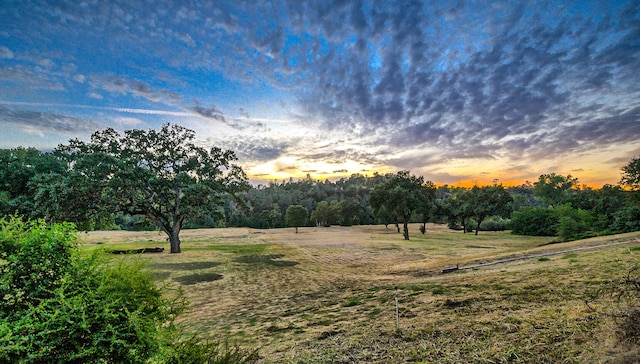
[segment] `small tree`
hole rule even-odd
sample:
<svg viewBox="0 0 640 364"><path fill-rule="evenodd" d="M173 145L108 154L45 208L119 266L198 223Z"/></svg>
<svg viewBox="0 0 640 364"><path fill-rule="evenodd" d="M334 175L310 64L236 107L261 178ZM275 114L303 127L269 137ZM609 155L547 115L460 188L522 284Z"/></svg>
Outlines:
<svg viewBox="0 0 640 364"><path fill-rule="evenodd" d="M422 201L419 205L416 212L422 225L420 228L421 233L424 234L426 233L426 223L435 215L437 207L435 203L436 195L436 189L434 184L430 181L426 181L420 191L421 191L420 197Z"/></svg>
<svg viewBox="0 0 640 364"><path fill-rule="evenodd" d="M513 199L509 193L500 185L495 185L482 187L474 186L469 192L471 213L476 222L475 235L477 235L481 224L487 217L494 216L498 216L506 218L510 216L512 209L512 205Z"/></svg>
<svg viewBox="0 0 640 364"><path fill-rule="evenodd" d="M626 186L634 190L640 190L640 157L635 157L629 161L626 165L621 168L622 174L620 182L623 186Z"/></svg>
<svg viewBox="0 0 640 364"><path fill-rule="evenodd" d="M363 208L354 198L348 198L339 202L337 207L339 211L340 223L343 226L350 226L358 222L363 213Z"/></svg>
<svg viewBox="0 0 640 364"><path fill-rule="evenodd" d="M472 209L472 194L470 190L463 190L456 191L456 194L449 198L445 199L440 202L440 208L442 212L446 214L449 228L453 229L457 229L461 226L464 233L472 231L470 221L473 214Z"/></svg>
<svg viewBox="0 0 640 364"><path fill-rule="evenodd" d="M317 205L315 210L311 213L311 219L316 226L324 226L326 227L330 226L330 220L332 212L328 201L320 201Z"/></svg>
<svg viewBox="0 0 640 364"><path fill-rule="evenodd" d="M297 234L298 232L298 227L306 225L308 214L308 210L304 206L298 205L292 205L287 208L285 215L286 217L286 222L288 226L294 226Z"/></svg>
<svg viewBox="0 0 640 364"><path fill-rule="evenodd" d="M403 222L403 234L405 240L409 240L408 223L413 215L425 202L424 198L427 194L424 190L433 188L432 182L425 182L422 176L419 177L410 175L409 171L401 171L394 175L389 175L387 180L382 184L375 186L370 196L369 201L375 212L379 212L386 208L390 212L396 216L397 220Z"/></svg>

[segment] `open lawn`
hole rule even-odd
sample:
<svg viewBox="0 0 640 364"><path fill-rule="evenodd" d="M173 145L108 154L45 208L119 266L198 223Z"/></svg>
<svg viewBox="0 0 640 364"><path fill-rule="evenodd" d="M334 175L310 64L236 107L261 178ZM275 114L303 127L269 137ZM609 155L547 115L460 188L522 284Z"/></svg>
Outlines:
<svg viewBox="0 0 640 364"><path fill-rule="evenodd" d="M241 228L184 230L181 235L183 254L163 253L117 259L150 259L150 267L158 279L183 288L191 303L189 311L180 320L217 339L228 338L246 347L258 348L263 363L393 363L416 362L457 363L480 362L593 363L606 362L631 363L640 360L640 350L616 343L614 320L606 314L612 312L611 299L594 300L588 308L584 301L595 292L625 278L630 270L640 262L640 232L558 244L548 244L552 238L518 236L505 232L481 232L478 236L450 230L446 226L428 225L426 235L419 234L418 224L410 226L411 241L404 241L392 225L317 228L301 228L297 235L293 228L264 230ZM116 232L80 233L85 248L126 249L161 246L169 248L164 234L157 232ZM457 265L461 267L506 258L612 243L621 244L598 249L579 251L442 274L441 269ZM400 331L396 330L395 305L395 287L398 291Z"/></svg>

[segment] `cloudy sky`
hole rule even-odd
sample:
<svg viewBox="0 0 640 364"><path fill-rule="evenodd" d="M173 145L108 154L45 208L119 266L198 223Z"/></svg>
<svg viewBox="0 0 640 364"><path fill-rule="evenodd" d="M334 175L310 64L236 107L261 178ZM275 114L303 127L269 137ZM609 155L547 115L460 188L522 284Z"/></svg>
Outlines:
<svg viewBox="0 0 640 364"><path fill-rule="evenodd" d="M585 183L598 186L619 181L619 168L640 152L640 1L371 1L361 0L185 1L79 0L58 1L3 0L0 9L0 149L26 145L48 150L73 138L87 139L93 131L110 126L120 130L157 128L166 121L194 129L202 146L216 146L234 150L252 181L264 181L309 175L316 179L407 170L438 183L518 183L535 180L542 173L572 174Z"/></svg>

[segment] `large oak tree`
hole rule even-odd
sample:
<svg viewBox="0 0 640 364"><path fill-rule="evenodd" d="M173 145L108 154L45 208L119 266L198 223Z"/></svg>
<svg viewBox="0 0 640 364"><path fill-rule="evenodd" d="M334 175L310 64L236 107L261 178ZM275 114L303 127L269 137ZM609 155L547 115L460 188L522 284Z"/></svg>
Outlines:
<svg viewBox="0 0 640 364"><path fill-rule="evenodd" d="M92 214L79 215L86 218L106 213L120 212L145 215L156 223L168 236L172 253L180 253L180 232L186 218L205 213L216 215L224 193L234 195L249 188L246 176L241 168L233 162L237 159L233 151L225 150L215 147L207 150L194 144L195 132L178 125L165 124L158 130L126 130L123 136L111 128L96 132L91 137L90 142L84 142L76 139L58 147L56 153L68 161L69 171L58 184L58 191L63 189L65 199L74 209L93 208ZM74 193L77 200L73 203ZM52 189L55 195L55 183Z"/></svg>

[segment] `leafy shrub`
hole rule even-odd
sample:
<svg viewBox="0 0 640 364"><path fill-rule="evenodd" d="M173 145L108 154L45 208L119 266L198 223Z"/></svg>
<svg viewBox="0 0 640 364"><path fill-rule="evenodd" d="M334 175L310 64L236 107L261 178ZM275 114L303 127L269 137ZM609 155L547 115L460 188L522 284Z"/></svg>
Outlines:
<svg viewBox="0 0 640 364"><path fill-rule="evenodd" d="M185 340L186 330L172 324L173 320L187 305L180 293L170 300L157 285L142 261L127 259L109 260L108 255L98 252L86 258L82 257L77 248L75 227L68 223L48 225L42 220L25 222L15 218L0 219L0 348L0 363L146 363L150 361L157 363L242 363L249 362L258 356L254 353L246 353L237 347L207 342L194 335Z"/></svg>
<svg viewBox="0 0 640 364"><path fill-rule="evenodd" d="M119 362L143 362L158 350L159 338L158 328L173 317L175 306L164 298L152 279L150 274L141 263L122 260L116 264L110 264L98 253L86 259L81 259L76 247L75 229L71 223L55 224L49 227L42 220L25 223L15 218L8 220L0 220L1 229L0 238L2 258L7 262L0 266L0 318L3 323L0 327L0 344L4 349L0 354L0 361L11 362Z"/></svg>
<svg viewBox="0 0 640 364"><path fill-rule="evenodd" d="M515 212L511 220L511 226L513 233L523 235L546 236L558 236L560 240L564 241L573 240L586 237L593 235L592 227L594 221L593 217L589 211L572 208L570 204L566 204L551 208L530 208Z"/></svg>
<svg viewBox="0 0 640 364"><path fill-rule="evenodd" d="M473 219L469 218L467 219L466 219L464 228L465 232L473 232L475 227L476 227L476 221ZM463 227L459 222L455 221L449 221L448 224L448 228L453 230L457 230L458 231L463 230Z"/></svg>
<svg viewBox="0 0 640 364"><path fill-rule="evenodd" d="M207 341L196 335L178 340L173 340L169 341L162 351L152 362L156 363L171 364L221 364L244 363L256 363L259 357L256 351L246 351L238 347L223 343L212 341Z"/></svg>
<svg viewBox="0 0 640 364"><path fill-rule="evenodd" d="M545 208L535 207L533 208L525 208L519 211L514 212L511 222L512 233L523 235L544 236L556 236L559 222L558 216L554 213L553 209Z"/></svg>
<svg viewBox="0 0 640 364"><path fill-rule="evenodd" d="M491 218L484 220L480 225L480 230L483 231L503 231L507 229L509 222L509 220L504 219L500 217L491 217Z"/></svg>
<svg viewBox="0 0 640 364"><path fill-rule="evenodd" d="M618 211L614 214L614 221L612 225L612 229L617 232L621 232L640 231L640 206L636 205L632 205L622 209Z"/></svg>
<svg viewBox="0 0 640 364"><path fill-rule="evenodd" d="M573 240L587 237L592 235L591 227L593 222L593 218L589 212L581 209L575 209L570 206L572 205L567 204L554 208L554 213L559 220L557 236L563 241Z"/></svg>

